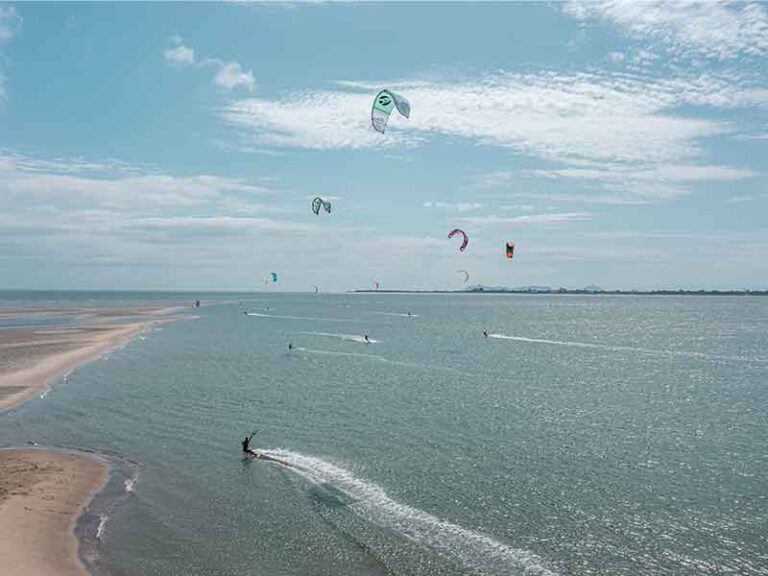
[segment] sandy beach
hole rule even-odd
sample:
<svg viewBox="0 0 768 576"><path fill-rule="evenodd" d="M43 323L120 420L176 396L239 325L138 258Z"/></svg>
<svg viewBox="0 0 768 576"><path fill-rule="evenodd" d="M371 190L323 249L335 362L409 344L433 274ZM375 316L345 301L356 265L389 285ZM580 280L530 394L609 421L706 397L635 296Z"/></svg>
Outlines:
<svg viewBox="0 0 768 576"><path fill-rule="evenodd" d="M74 324L27 327L0 331L0 412L14 406L39 393L53 381L69 372L78 366L99 356L110 349L124 344L149 324L173 319L165 316L177 311L179 307L96 310L92 309L56 311L73 317ZM16 311L20 315L30 315L29 311ZM115 318L119 318L125 322L115 323ZM139 316L153 318L137 320ZM5 316L13 313L6 311Z"/></svg>
<svg viewBox="0 0 768 576"><path fill-rule="evenodd" d="M107 480L108 464L92 456L39 449L0 449L0 556L3 576L87 575L78 558L78 542L73 531L75 523L83 508ZM19 326L0 330L0 413L40 393L57 379L115 347L122 345L149 325L179 318L171 315L182 308L165 306L152 308L74 309L54 309L2 310L3 318L21 318ZM54 315L59 322L26 324L23 319L38 318L42 315Z"/></svg>
<svg viewBox="0 0 768 576"><path fill-rule="evenodd" d="M31 449L0 450L0 556L3 565L2 573L6 576L87 575L77 556L78 543L73 531L75 523L82 509L90 499L105 483L108 475L108 464L91 456Z"/></svg>

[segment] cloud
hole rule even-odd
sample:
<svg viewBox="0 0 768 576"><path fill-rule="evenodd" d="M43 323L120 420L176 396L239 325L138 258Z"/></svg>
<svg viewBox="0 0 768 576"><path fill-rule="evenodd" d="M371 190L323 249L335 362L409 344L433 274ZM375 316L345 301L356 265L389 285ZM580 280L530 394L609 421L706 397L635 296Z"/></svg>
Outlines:
<svg viewBox="0 0 768 576"><path fill-rule="evenodd" d="M484 207L484 204L475 202L457 202L451 203L426 201L422 205L426 208L448 209L460 212L471 211Z"/></svg>
<svg viewBox="0 0 768 576"><path fill-rule="evenodd" d="M667 199L687 193L689 184L706 181L736 181L758 176L752 170L716 165L671 164L639 165L607 164L595 164L578 167L530 171L534 175L539 176L592 181L598 182L602 187L628 193L622 196L623 200L655 201ZM599 202L600 198L590 197L584 199Z"/></svg>
<svg viewBox="0 0 768 576"><path fill-rule="evenodd" d="M727 167L702 165L697 159L705 154L701 143L709 136L739 134L740 127L709 112L768 106L768 92L758 81L732 73L728 75L703 74L686 77L658 78L622 73L592 72L562 74L546 71L532 74L499 73L461 82L435 81L404 81L388 83L409 96L413 110L410 120L393 113L385 136L371 130L369 115L372 84L360 82L337 82L338 89L294 92L278 99L252 98L233 100L219 111L224 119L262 146L327 150L417 146L436 137L465 139L481 145L500 147L564 167L549 173L580 180L599 180L602 187L630 194L632 203L669 198L688 192L688 183L705 180L735 180L751 176L750 172ZM518 179L521 175L502 170L478 178L478 188L493 188ZM628 198L605 198L609 201L627 202Z"/></svg>
<svg viewBox="0 0 768 576"><path fill-rule="evenodd" d="M225 106L221 113L224 120L236 126L253 132L256 140L261 144L282 147L294 147L314 149L355 149L404 145L414 142L414 138L407 138L397 131L398 118L391 118L386 138L371 129L370 122L371 95L362 93L321 91L294 93L280 100L259 99L255 98L234 101Z"/></svg>
<svg viewBox="0 0 768 576"><path fill-rule="evenodd" d="M557 213L526 215L514 217L505 217L494 215L484 216L464 217L460 219L468 224L480 225L537 224L564 223L574 221L581 221L590 219L592 214L588 212L569 212L567 213Z"/></svg>
<svg viewBox="0 0 768 576"><path fill-rule="evenodd" d="M252 91L256 85L252 71L244 70L240 64L236 62L227 62L212 60L208 60L207 63L213 63L217 68L214 78L214 83L219 86L227 90L232 90L238 87L246 88L248 91Z"/></svg>
<svg viewBox="0 0 768 576"><path fill-rule="evenodd" d="M734 132L737 128L725 122L673 113L674 108L689 105L705 107L732 107L764 105L768 98L762 89L747 85L734 86L722 79L709 76L672 80L654 80L623 74L584 73L563 75L543 71L537 74L499 74L468 82L412 82L399 88L408 94L413 110L410 120L391 115L387 136L378 135L369 126L370 94L347 90L298 92L276 100L257 98L232 101L221 112L223 118L234 125L250 130L258 141L268 145L317 149L362 148L413 145L437 135L470 139L481 144L503 147L549 160L595 159L615 161L662 161L693 156L701 152L697 140L707 136Z"/></svg>
<svg viewBox="0 0 768 576"><path fill-rule="evenodd" d="M195 57L193 49L184 45L181 36L173 36L169 39L170 47L164 51L164 56L167 61L175 65L184 66L192 66L195 62Z"/></svg>
<svg viewBox="0 0 768 576"><path fill-rule="evenodd" d="M615 51L608 53L607 57L611 62L615 63L619 63L625 60L625 57L624 53L616 51Z"/></svg>
<svg viewBox="0 0 768 576"><path fill-rule="evenodd" d="M21 16L13 6L0 5L0 44L8 41L16 35L20 31L23 20Z"/></svg>
<svg viewBox="0 0 768 576"><path fill-rule="evenodd" d="M761 57L768 55L768 13L763 5L755 2L701 1L684 0L673 2L650 0L639 2L631 0L571 0L564 5L564 11L580 21L595 19L609 23L625 31L632 37L659 41L673 57L703 57L721 60L732 59L740 56Z"/></svg>
<svg viewBox="0 0 768 576"><path fill-rule="evenodd" d="M214 69L213 83L226 90L233 90L240 87L252 92L257 85L252 71L246 70L237 62L212 58L208 58L197 63L198 67L210 67ZM197 64L194 49L185 45L180 36L175 35L169 38L170 47L164 51L165 60L176 66L189 67Z"/></svg>
<svg viewBox="0 0 768 576"><path fill-rule="evenodd" d="M754 200L756 196L750 195L742 195L740 196L734 196L728 199L728 203L739 203L750 202Z"/></svg>

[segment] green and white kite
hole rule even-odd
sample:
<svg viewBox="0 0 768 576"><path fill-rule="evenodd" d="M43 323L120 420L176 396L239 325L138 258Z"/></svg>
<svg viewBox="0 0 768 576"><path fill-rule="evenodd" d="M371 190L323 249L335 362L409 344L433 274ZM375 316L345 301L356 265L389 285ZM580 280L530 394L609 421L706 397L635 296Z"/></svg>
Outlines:
<svg viewBox="0 0 768 576"><path fill-rule="evenodd" d="M395 107L401 115L407 118L410 116L410 103L403 97L388 90L381 90L377 95L373 103L371 115L371 121L374 129L383 134L385 130L389 117Z"/></svg>

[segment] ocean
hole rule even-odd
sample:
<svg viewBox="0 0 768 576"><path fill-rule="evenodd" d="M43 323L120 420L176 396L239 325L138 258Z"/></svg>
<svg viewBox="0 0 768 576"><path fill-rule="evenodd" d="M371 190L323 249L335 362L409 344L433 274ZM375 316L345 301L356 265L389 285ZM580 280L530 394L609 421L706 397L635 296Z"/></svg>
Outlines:
<svg viewBox="0 0 768 576"><path fill-rule="evenodd" d="M38 444L95 451L114 463L109 486L93 503L79 525L83 556L94 572L115 575L405 576L500 575L768 574L768 297L728 297L509 295L271 294L202 295L195 318L155 326L130 343L73 372L44 395L0 416L0 446ZM280 463L242 457L240 440L255 430L255 445ZM163 295L100 296L102 302L159 301ZM86 298L67 294L48 297L56 301Z"/></svg>

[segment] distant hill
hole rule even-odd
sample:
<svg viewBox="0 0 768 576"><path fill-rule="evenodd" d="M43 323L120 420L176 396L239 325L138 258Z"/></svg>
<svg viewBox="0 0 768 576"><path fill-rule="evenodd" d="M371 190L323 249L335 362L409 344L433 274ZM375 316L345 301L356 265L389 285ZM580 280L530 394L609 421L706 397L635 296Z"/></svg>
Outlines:
<svg viewBox="0 0 768 576"><path fill-rule="evenodd" d="M589 285L581 289L554 288L547 286L532 285L512 288L500 286L487 286L480 284L458 290L376 290L366 289L349 291L359 293L450 293L459 294L463 293L478 294L552 294L623 295L673 295L710 296L727 295L750 296L768 296L768 290L685 290L681 289L675 290L670 289L648 290L604 290L595 285Z"/></svg>

